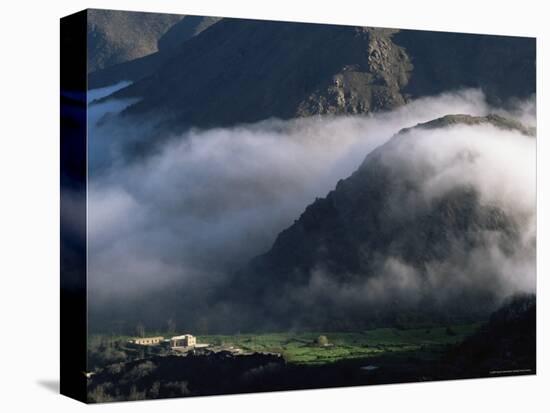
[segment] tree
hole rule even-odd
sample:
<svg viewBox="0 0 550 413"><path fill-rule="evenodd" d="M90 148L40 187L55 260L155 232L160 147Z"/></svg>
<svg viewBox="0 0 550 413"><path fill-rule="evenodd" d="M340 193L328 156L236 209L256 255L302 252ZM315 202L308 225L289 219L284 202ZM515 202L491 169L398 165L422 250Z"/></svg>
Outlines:
<svg viewBox="0 0 550 413"><path fill-rule="evenodd" d="M319 346L326 346L329 344L327 336L321 335L315 340L315 343Z"/></svg>
<svg viewBox="0 0 550 413"><path fill-rule="evenodd" d="M143 323L139 322L137 326L136 327L136 333L137 337L145 337L145 327Z"/></svg>
<svg viewBox="0 0 550 413"><path fill-rule="evenodd" d="M176 331L176 325L175 321L171 318L170 317L167 321L167 332L170 334L174 334Z"/></svg>
<svg viewBox="0 0 550 413"><path fill-rule="evenodd" d="M208 319L207 318L203 316L198 320L197 327L199 333L205 335L209 334L208 333L209 327Z"/></svg>

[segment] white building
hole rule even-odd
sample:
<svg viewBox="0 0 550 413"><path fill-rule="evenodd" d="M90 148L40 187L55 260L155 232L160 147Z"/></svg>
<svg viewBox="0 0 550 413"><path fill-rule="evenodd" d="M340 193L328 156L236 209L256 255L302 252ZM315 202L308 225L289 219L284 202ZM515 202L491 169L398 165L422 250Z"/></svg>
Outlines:
<svg viewBox="0 0 550 413"><path fill-rule="evenodd" d="M155 337L135 338L129 341L130 343L138 345L146 346L150 346L159 345L164 339L164 337L160 336L159 337Z"/></svg>
<svg viewBox="0 0 550 413"><path fill-rule="evenodd" d="M185 335L175 336L170 339L170 347L174 348L181 347L195 347L196 345L196 337L193 336L189 334L183 334Z"/></svg>

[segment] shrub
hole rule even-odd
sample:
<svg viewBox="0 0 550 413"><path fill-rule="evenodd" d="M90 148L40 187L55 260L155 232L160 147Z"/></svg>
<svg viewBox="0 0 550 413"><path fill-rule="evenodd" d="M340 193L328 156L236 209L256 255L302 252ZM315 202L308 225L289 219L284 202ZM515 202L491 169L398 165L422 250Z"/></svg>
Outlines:
<svg viewBox="0 0 550 413"><path fill-rule="evenodd" d="M105 385L99 385L93 389L88 391L88 401L92 403L99 403L112 402L117 400L106 392L106 388L111 384L109 383Z"/></svg>
<svg viewBox="0 0 550 413"><path fill-rule="evenodd" d="M149 375L156 369L156 365L151 361L148 361L141 363L136 366L128 373L127 378L131 381L135 381L143 378Z"/></svg>
<svg viewBox="0 0 550 413"><path fill-rule="evenodd" d="M315 344L319 346L327 346L329 343L327 336L321 335L315 340Z"/></svg>

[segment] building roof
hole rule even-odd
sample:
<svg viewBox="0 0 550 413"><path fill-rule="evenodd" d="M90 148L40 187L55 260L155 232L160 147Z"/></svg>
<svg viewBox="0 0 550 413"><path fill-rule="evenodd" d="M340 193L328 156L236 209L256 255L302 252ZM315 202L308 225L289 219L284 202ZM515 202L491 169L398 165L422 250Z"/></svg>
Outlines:
<svg viewBox="0 0 550 413"><path fill-rule="evenodd" d="M170 339L172 340L183 339L191 337L195 337L189 334L183 334L185 335L175 336Z"/></svg>
<svg viewBox="0 0 550 413"><path fill-rule="evenodd" d="M162 340L165 338L161 336L157 336L155 337L137 337L132 340L136 341L151 340Z"/></svg>

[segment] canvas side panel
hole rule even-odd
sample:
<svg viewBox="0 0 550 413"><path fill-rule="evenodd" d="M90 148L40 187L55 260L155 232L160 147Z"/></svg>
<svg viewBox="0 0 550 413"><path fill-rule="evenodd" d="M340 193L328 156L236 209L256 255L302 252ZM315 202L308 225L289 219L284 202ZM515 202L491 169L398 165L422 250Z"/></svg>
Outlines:
<svg viewBox="0 0 550 413"><path fill-rule="evenodd" d="M61 286L60 301L60 361L60 390L62 394L84 402L86 398L86 357L87 337L86 250L86 185L87 181L86 144L87 79L86 68L86 35L87 12L84 11L62 18L60 22L60 89L60 205L61 209L60 226L60 282Z"/></svg>

